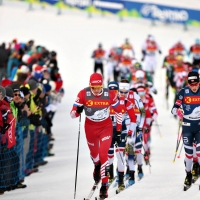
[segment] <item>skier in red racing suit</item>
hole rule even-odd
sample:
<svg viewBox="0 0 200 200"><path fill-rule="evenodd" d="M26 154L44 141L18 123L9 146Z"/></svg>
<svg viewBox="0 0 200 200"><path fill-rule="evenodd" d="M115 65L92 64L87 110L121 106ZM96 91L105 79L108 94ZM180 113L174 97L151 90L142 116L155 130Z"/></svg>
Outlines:
<svg viewBox="0 0 200 200"><path fill-rule="evenodd" d="M117 97L117 94L113 91L103 87L103 82L102 75L98 73L93 73L90 77L89 87L85 88L79 92L76 100L70 113L71 117L74 118L79 117L84 108L86 117L85 122L85 130L86 138L90 152L91 157L94 163L94 167L93 178L98 183L102 179L102 185L100 189L100 198L107 198L108 196L107 189L108 191L108 177L109 167L108 156L108 152L112 139L112 130L113 132L112 122L110 116L110 107L111 105L116 114L117 128L117 132L115 137L115 141L119 144L121 143L121 135L122 113L122 108Z"/></svg>

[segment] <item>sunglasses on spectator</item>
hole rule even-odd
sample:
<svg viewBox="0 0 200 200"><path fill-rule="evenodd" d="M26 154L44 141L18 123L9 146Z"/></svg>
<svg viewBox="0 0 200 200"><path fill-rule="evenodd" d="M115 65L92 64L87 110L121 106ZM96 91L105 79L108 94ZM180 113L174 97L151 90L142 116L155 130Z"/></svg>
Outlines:
<svg viewBox="0 0 200 200"><path fill-rule="evenodd" d="M15 92L14 96L19 96L20 98L20 94L16 94Z"/></svg>
<svg viewBox="0 0 200 200"><path fill-rule="evenodd" d="M127 91L118 91L122 94L127 94L129 92Z"/></svg>

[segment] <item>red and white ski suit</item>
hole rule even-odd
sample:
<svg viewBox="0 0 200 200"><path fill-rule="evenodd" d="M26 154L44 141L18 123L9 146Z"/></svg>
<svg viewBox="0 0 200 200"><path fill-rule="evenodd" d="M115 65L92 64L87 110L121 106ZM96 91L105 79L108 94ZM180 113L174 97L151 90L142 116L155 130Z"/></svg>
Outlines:
<svg viewBox="0 0 200 200"><path fill-rule="evenodd" d="M76 111L78 106L84 106L85 116L86 114L85 125L85 130L86 138L90 152L91 157L95 165L100 161L101 165L101 178L103 183L108 183L108 178L105 173L105 167L109 165L108 160L108 152L112 139L112 129L113 131L112 122L110 116L110 107L111 105L116 114L117 127L117 131L121 131L122 118L121 107L115 91L109 90L107 88L103 88L101 94L97 96L94 95L89 86L79 92L76 100L70 113L72 118L78 117L80 115Z"/></svg>

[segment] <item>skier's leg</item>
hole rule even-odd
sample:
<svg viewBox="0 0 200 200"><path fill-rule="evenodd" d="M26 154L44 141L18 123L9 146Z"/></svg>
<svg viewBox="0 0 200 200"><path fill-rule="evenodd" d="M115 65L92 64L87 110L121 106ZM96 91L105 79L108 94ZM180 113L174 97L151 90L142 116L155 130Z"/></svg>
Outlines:
<svg viewBox="0 0 200 200"><path fill-rule="evenodd" d="M192 173L191 173L193 161L192 159L193 157L193 142L194 138L192 133L188 132L184 132L184 130L182 134L183 141L185 152L185 163L186 177L184 183L186 186L190 186L192 183Z"/></svg>
<svg viewBox="0 0 200 200"><path fill-rule="evenodd" d="M119 190L123 190L125 188L124 181L124 175L125 163L124 156L125 142L125 138L127 134L126 126L124 126L121 128L125 130L122 130L122 133L121 138L122 142L119 144L118 148L116 148L117 163L118 175L119 175L118 188Z"/></svg>
<svg viewBox="0 0 200 200"><path fill-rule="evenodd" d="M136 156L138 167L138 177L141 178L142 178L144 174L143 173L142 167L143 163L143 156L141 152L142 152L142 141L138 138L136 138L135 146L135 150Z"/></svg>
<svg viewBox="0 0 200 200"><path fill-rule="evenodd" d="M192 133L186 132L188 133L183 133L182 135L183 141L185 152L185 170L188 172L190 172L192 168L192 164L193 162L192 163L193 153L193 137Z"/></svg>
<svg viewBox="0 0 200 200"><path fill-rule="evenodd" d="M90 151L90 155L93 161L94 165L93 177L95 182L99 182L101 178L100 171L101 165L99 155L99 140L95 133L95 126L90 124L85 123L85 133L88 146Z"/></svg>
<svg viewBox="0 0 200 200"><path fill-rule="evenodd" d="M116 127L113 127L113 135L111 144L108 152L108 155L109 167L110 165L109 170L109 183L113 183L112 182L114 178L113 168L114 154L114 141L116 129Z"/></svg>
<svg viewBox="0 0 200 200"><path fill-rule="evenodd" d="M107 198L108 196L108 181L109 167L108 156L108 152L112 139L112 132L113 130L112 123L111 123L104 126L103 129L99 130L98 133L100 146L99 150L99 154L101 165L101 175L102 185L100 189L100 198Z"/></svg>

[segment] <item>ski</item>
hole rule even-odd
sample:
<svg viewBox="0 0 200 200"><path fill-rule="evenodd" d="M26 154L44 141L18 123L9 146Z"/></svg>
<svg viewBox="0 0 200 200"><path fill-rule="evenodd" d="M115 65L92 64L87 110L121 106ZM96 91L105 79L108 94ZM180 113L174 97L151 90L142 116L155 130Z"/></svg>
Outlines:
<svg viewBox="0 0 200 200"><path fill-rule="evenodd" d="M90 200L94 193L96 189L96 187L97 189L100 182L96 183L95 181L94 185L93 185L91 190L87 198L84 198L84 200Z"/></svg>
<svg viewBox="0 0 200 200"><path fill-rule="evenodd" d="M116 191L116 194L118 194L123 191L125 190L125 188L121 189L118 188Z"/></svg>
<svg viewBox="0 0 200 200"><path fill-rule="evenodd" d="M138 176L138 181L140 181L143 177L144 176Z"/></svg>
<svg viewBox="0 0 200 200"><path fill-rule="evenodd" d="M186 185L184 185L183 190L186 191L193 185L191 184L190 186Z"/></svg>
<svg viewBox="0 0 200 200"><path fill-rule="evenodd" d="M115 181L117 177L118 176L115 176L112 181L108 183L108 190L110 188L113 183L115 183Z"/></svg>
<svg viewBox="0 0 200 200"><path fill-rule="evenodd" d="M118 176L116 176L114 181L112 183L112 188L113 188L117 187L118 183L119 179L118 181ZM109 188L111 188L110 186Z"/></svg>
<svg viewBox="0 0 200 200"><path fill-rule="evenodd" d="M183 191L186 191L191 188L192 185L198 185L199 187L199 191L200 189L200 185L199 184L195 184L195 183L198 179L199 178L195 179L192 179L192 183L189 187L189 185L184 184Z"/></svg>

